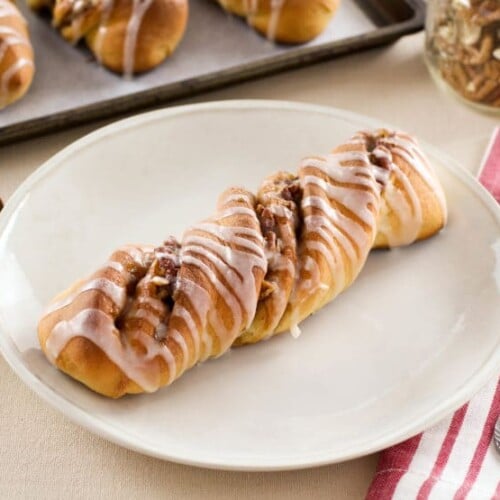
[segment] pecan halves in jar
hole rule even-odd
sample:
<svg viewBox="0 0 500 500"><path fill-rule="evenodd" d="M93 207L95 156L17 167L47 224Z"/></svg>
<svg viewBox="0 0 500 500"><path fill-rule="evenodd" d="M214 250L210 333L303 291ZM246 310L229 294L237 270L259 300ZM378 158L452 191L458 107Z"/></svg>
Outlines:
<svg viewBox="0 0 500 500"><path fill-rule="evenodd" d="M468 100L494 107L499 107L500 89L500 3L496 0L471 0L467 2L449 0L442 3L435 13L434 24L432 31L429 35L429 47L433 60L443 80L462 96Z"/></svg>

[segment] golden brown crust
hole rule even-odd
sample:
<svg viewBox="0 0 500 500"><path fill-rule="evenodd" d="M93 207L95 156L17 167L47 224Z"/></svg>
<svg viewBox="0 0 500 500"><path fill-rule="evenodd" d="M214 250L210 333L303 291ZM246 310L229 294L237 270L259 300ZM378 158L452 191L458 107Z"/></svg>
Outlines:
<svg viewBox="0 0 500 500"><path fill-rule="evenodd" d="M6 0L0 0L0 8L4 14L0 18L0 27L4 29L0 31L0 108L8 105L16 101L24 96L28 90L32 82L34 74L33 50L30 42L27 24L24 18L14 4Z"/></svg>
<svg viewBox="0 0 500 500"><path fill-rule="evenodd" d="M233 345L237 346L257 342L272 336L285 310L294 286L297 262L296 231L298 227L298 200L294 192L298 186L297 176L282 171L265 180L257 195L258 202L257 210L264 239L266 252L268 260L268 268L263 285L260 291L256 312L252 323L248 329L236 339Z"/></svg>
<svg viewBox="0 0 500 500"><path fill-rule="evenodd" d="M139 73L150 70L158 65L174 52L185 31L188 15L188 0L69 0L41 1L31 0L31 5L35 10L49 8L52 13L54 26L58 28L65 39L72 43L84 39L97 60L110 70L126 74Z"/></svg>
<svg viewBox="0 0 500 500"><path fill-rule="evenodd" d="M411 183L418 195L422 212L422 224L416 237L416 240L423 240L428 238L443 228L446 222L446 214L441 208L437 197L432 187L427 184L422 176L412 167L404 156L399 153L397 148L390 147L394 163L398 166ZM381 217L387 220L387 224L398 231L400 230L401 222L394 213L393 209L385 203L383 204ZM379 231L374 242L374 248L387 248L392 246L388 240L387 236ZM393 174L390 182L399 189L403 189L403 185L395 179ZM383 193L384 202L387 202L387 194ZM421 153L418 149L416 154L420 155ZM421 157L422 161L426 161L425 157Z"/></svg>
<svg viewBox="0 0 500 500"><path fill-rule="evenodd" d="M337 10L340 0L283 0L282 5L271 0L218 0L219 4L226 10L239 16L245 17L250 25L263 35L277 42L294 44L307 42L322 33ZM273 4L275 12L273 19Z"/></svg>
<svg viewBox="0 0 500 500"><path fill-rule="evenodd" d="M446 222L446 208L439 183L416 143L408 135L383 131L361 133L326 156L305 158L296 176L282 172L267 178L256 197L244 189L232 188L222 194L214 216L189 229L180 244L171 238L158 248L126 247L114 253L106 265L88 279L78 283L58 297L40 321L38 332L42 350L57 367L97 392L116 399L124 394L152 391L173 381L198 362L222 354L231 346L256 342L289 329L293 332L299 322L333 299L353 282L362 268L371 248L407 244L436 234Z"/></svg>
<svg viewBox="0 0 500 500"><path fill-rule="evenodd" d="M137 36L137 43L134 56L133 72L138 73L150 70L158 65L174 52L184 33L186 26L188 14L188 5L186 1L180 0L154 0L145 15ZM99 60L108 68L116 72L122 73L125 69L125 57L124 50L127 27L123 19L130 19L132 12L132 5L130 1L117 0L107 22L103 24L107 34L103 37L101 49L98 48L98 37L99 25L95 25L85 36L86 41L90 49Z"/></svg>
<svg viewBox="0 0 500 500"><path fill-rule="evenodd" d="M77 336L70 340L57 360L57 365L59 369L68 375L91 388L95 388L99 393L112 398L117 398L126 393L132 394L142 392L141 388L127 377L118 366L111 361L93 342L84 337ZM99 382L97 388L95 381L95 374L99 372Z"/></svg>

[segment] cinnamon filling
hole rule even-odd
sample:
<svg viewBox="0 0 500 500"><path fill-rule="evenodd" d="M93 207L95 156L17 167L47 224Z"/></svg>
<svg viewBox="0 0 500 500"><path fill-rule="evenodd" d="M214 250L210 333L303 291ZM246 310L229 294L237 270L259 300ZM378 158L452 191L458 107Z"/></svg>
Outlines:
<svg viewBox="0 0 500 500"><path fill-rule="evenodd" d="M147 271L138 276L136 275L127 289L127 300L125 305L115 320L118 329L122 330L130 316L135 313L138 307L146 310L153 314L157 313L153 310L149 310L142 302L143 300L156 299L163 301L167 305L168 315L173 306L174 296L177 284L177 276L180 266L180 260L179 255L180 249L180 245L175 238L170 237L160 246L154 249L152 253L151 258L147 265Z"/></svg>
<svg viewBox="0 0 500 500"><path fill-rule="evenodd" d="M278 229L276 217L269 208L258 204L257 209L257 214L260 222L261 230L265 243L266 250L272 252L277 251L277 240L278 238L277 233Z"/></svg>
<svg viewBox="0 0 500 500"><path fill-rule="evenodd" d="M385 139L393 137L395 134L389 130L381 129L376 134L367 132L363 132L359 134L364 142L369 158L371 164L385 171L390 172L392 168L392 155L388 148L381 142ZM379 175L376 179L379 184L384 188L384 183Z"/></svg>
<svg viewBox="0 0 500 500"><path fill-rule="evenodd" d="M158 294L161 299L167 302L168 305L172 306L177 285L177 277L180 267L180 256L181 244L173 237L169 237L163 244L154 250L155 258L153 265L153 273L152 282L158 286Z"/></svg>
<svg viewBox="0 0 500 500"><path fill-rule="evenodd" d="M260 198L267 198L271 202L264 206L261 202L257 205L256 210L265 244L265 253L269 262L268 273L272 270L271 261L274 255L283 253L283 245L280 226L283 224L281 216L272 211L271 206L281 207L284 210L288 210L293 218L293 222L289 221L288 223L293 223L295 232L299 232L300 217L298 215L303 194L298 177L282 178L278 177L273 181L273 185ZM262 300L270 295L275 290L275 285L264 278L260 292L259 300Z"/></svg>

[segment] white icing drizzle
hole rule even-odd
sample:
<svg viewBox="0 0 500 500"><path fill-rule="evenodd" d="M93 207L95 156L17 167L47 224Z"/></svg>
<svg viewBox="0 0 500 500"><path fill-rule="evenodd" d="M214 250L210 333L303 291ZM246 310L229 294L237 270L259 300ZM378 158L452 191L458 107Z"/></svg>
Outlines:
<svg viewBox="0 0 500 500"><path fill-rule="evenodd" d="M138 308L134 313L129 316L130 317L138 318L146 320L152 327L156 330L156 329L160 323L160 318L156 312L152 312L146 309L142 308Z"/></svg>
<svg viewBox="0 0 500 500"><path fill-rule="evenodd" d="M130 274L124 267L120 262L109 260L105 265L104 267L113 269L124 276L127 281L130 279Z"/></svg>
<svg viewBox="0 0 500 500"><path fill-rule="evenodd" d="M386 236L389 246L392 247L411 243L416 240L420 231L422 224L422 209L420 200L409 180L405 174L395 165L394 170L395 178L399 180L404 186L404 192L400 191L392 184L388 185L384 193L384 198L382 202L381 215L381 222L379 225L379 231ZM400 222L399 232L394 229L389 223L389 219L384 217L388 210L391 209L396 213ZM407 197L410 199L409 203Z"/></svg>
<svg viewBox="0 0 500 500"><path fill-rule="evenodd" d="M172 318L177 317L181 318L185 323L191 336L195 349L194 358L197 359L202 355L200 350L201 346L200 338L197 327L189 310L184 307L180 305L175 307L175 312L172 314Z"/></svg>
<svg viewBox="0 0 500 500"><path fill-rule="evenodd" d="M250 204L252 204L252 199L249 194L240 192L236 192L238 193L233 193L226 196L224 196L224 202L227 203L235 201L236 202L242 202Z"/></svg>
<svg viewBox="0 0 500 500"><path fill-rule="evenodd" d="M347 285L346 280L344 256L350 261L353 272L352 280L365 261L374 239L381 186L377 184L374 172L366 154L359 151L346 151L321 157L309 158L302 162L300 179L304 194L301 207L304 213L303 228L303 239L305 243L300 250L298 279L292 299L292 304L301 295L303 300L317 293L338 293ZM313 259L306 259L310 251L320 252L329 266L333 286L332 290L326 289L322 284L318 263ZM344 215L337 207L350 211L350 215ZM311 273L311 267L317 268Z"/></svg>
<svg viewBox="0 0 500 500"><path fill-rule="evenodd" d="M148 266L148 260L151 260L152 256L151 254L154 250L154 246L143 246L128 245L121 247L119 251L126 253L140 266Z"/></svg>
<svg viewBox="0 0 500 500"><path fill-rule="evenodd" d="M102 51L104 42L104 38L106 37L108 29L107 25L111 15L114 5L114 0L102 0L102 9L99 24L97 31L94 50L95 56L98 61L102 64Z"/></svg>
<svg viewBox="0 0 500 500"><path fill-rule="evenodd" d="M277 29L284 5L287 0L268 0L270 4L270 12L266 34L266 38L270 41L275 41ZM259 13L259 0L244 0L244 5L247 22L250 22L252 17ZM227 9L227 0L220 0L220 2L225 9Z"/></svg>
<svg viewBox="0 0 500 500"><path fill-rule="evenodd" d="M181 368L177 374L179 376L188 368L189 354L188 348L186 342L184 338L180 332L174 329L170 329L168 332L168 337L175 341L181 349L182 355L182 361Z"/></svg>
<svg viewBox="0 0 500 500"><path fill-rule="evenodd" d="M217 224L203 223L196 227L205 233L223 241L229 241L234 244L243 247L249 252L256 255L257 257L261 257L262 253L263 241L261 235L254 230L244 227L238 227L222 226ZM225 252L230 252L227 248ZM258 243L255 242L256 239Z"/></svg>
<svg viewBox="0 0 500 500"><path fill-rule="evenodd" d="M160 355L168 365L171 378L175 373L175 361L169 349L160 342L139 330L127 331L127 335L120 335L114 323L113 317L96 308L87 308L79 312L72 318L58 322L51 331L46 344L50 359L54 362L69 340L77 336L85 337L90 340L121 368L124 373L147 391L158 389L160 373L150 374L149 360ZM68 297L49 306L47 314L68 305L80 294L88 290L99 290L111 299L119 311L123 311L127 302L126 288L134 278L119 261L111 260L106 263L104 269L112 267L119 275L119 285L107 277L97 277L87 281ZM135 305L127 314L127 318L142 318L158 331L162 330L161 316L164 315L166 306L157 298L140 295ZM139 266L145 270L151 262L153 247L125 246L113 255L117 258L121 252L127 255ZM142 358L138 356L131 344L135 338L147 349L147 355ZM152 311L140 306L147 303Z"/></svg>
<svg viewBox="0 0 500 500"><path fill-rule="evenodd" d="M334 242L325 243L315 240L311 240L306 242L304 247L306 251L317 251L322 255L327 263L331 277L334 277L333 285L334 291L343 285L344 269L340 262L338 250ZM306 278L299 266L301 278L294 291L292 298L292 303L295 302L295 297L298 291L306 290L309 296L318 291L321 278L321 274L319 264L316 259L310 258L313 268L313 272L309 271L309 278ZM340 274L336 274L337 270Z"/></svg>
<svg viewBox="0 0 500 500"><path fill-rule="evenodd" d="M396 157L400 158L410 167L413 172L419 176L434 194L439 204L444 218L446 218L446 204L443 191L433 171L421 152L415 140L405 134L397 132L387 132L379 137L375 136L378 146L372 153L376 158L390 162L391 171L394 176L394 182L390 183L385 190L381 210L381 221L378 231L385 236L390 247L409 244L415 241L418 237L423 224L423 212L420 198L408 176L399 166ZM393 227L387 215L390 211L398 217L400 223L397 229ZM361 133L360 137L371 135ZM402 188L396 187L398 183Z"/></svg>
<svg viewBox="0 0 500 500"><path fill-rule="evenodd" d="M320 215L318 216L306 216L311 224L323 225L329 229L339 238L343 241L346 241L345 250L349 255L354 254L358 251L354 245L354 243L359 247L366 243L366 234L362 224L332 207L330 200L320 196L310 195L302 203L303 208L314 207L320 209L328 215L326 219ZM309 175L306 180L304 185L313 184L321 186L324 180L316 178L312 182ZM374 223L373 217L367 216L367 221L363 221L371 227ZM329 191L325 186L325 191Z"/></svg>
<svg viewBox="0 0 500 500"><path fill-rule="evenodd" d="M224 326L216 311L210 310L211 298L204 288L186 279L180 280L178 290L185 294L194 308L194 312L202 322L200 333L190 311L176 303L169 321L176 317L183 319L195 347L194 362L205 359L212 354L212 339L207 330L207 319L219 336L219 352L223 352L230 345L241 328L244 312L248 323L253 319L257 297L257 290L251 266L241 268L245 260L265 270L265 262L262 246L262 238L257 228L255 212L241 211L242 207L225 207L221 212L223 218L237 214L253 217L256 228L224 226L219 226L215 220L205 224L205 235L217 236L217 240L207 237L196 236L204 227L203 223L196 228L196 233L186 236L185 249L190 254L181 256L186 265L191 261L209 277L227 301L234 316L234 328L224 335ZM157 390L160 380L160 371L147 367L155 356L163 357L169 369L169 383L189 367L190 360L189 351L185 338L181 332L164 324L161 318L165 316L166 306L162 301L146 294L138 295L125 318L126 327L123 335L117 330L112 317L95 308L84 309L70 319L61 321L54 326L46 345L49 356L53 362L70 339L79 336L87 338L100 348L130 378L147 391ZM118 285L109 279L101 277L89 280L62 302L53 305L54 310L71 302L82 292L88 290L98 290L110 297L121 310L125 307L127 279L134 279L121 263L111 259L105 267L112 268L120 274L123 285ZM150 257L145 257L143 249L131 246L122 249L139 264L148 265ZM160 342L141 331L140 324L130 323L135 318L148 322L155 331L155 336L165 340ZM174 342L179 346L182 358L179 372L169 342ZM148 350L145 356L139 356L132 346L134 341L138 341ZM155 278L147 275L136 288L147 291L148 283ZM232 285L227 289L212 270L217 269ZM211 265L206 264L196 257L196 250L201 250ZM246 301L246 294L253 294L255 298L253 309ZM238 273L230 266L235 266L239 269ZM229 245L238 245L237 250Z"/></svg>
<svg viewBox="0 0 500 500"><path fill-rule="evenodd" d="M95 308L87 308L55 325L46 342L47 355L54 363L67 342L76 336L82 336L93 342L131 379L147 391L157 390L161 379L160 365L151 363L157 355L164 360L169 370L169 383L196 362L224 353L234 341L253 322L259 296L254 272L259 269L262 274L284 271L296 276L291 298L276 286L271 293L275 309L285 309L287 300L291 306L290 331L295 338L301 334L298 324L304 314L300 306L310 298L331 299L351 282L360 270L373 244L376 230L385 231L390 243L410 242L418 236L423 216L420 200L409 178L393 159L399 155L440 198L442 191L435 176L413 141L405 135L375 136L377 147L369 153L357 150L340 152L304 160L299 171L299 180L303 194L301 203L302 229L296 270L289 254L282 253L282 244L294 240L295 212L275 201L281 198L270 192L265 207L278 218L277 243L262 236L254 205L254 196L247 192L227 192L220 200L218 214L186 231L179 256L180 270L175 283L174 302L172 313L156 287L172 284L150 267L155 255L153 247L126 246L115 253L102 270L113 269L119 276L117 280L96 274L66 298L50 305L47 314L66 306L87 290L99 290L114 303L124 326L121 333L117 330L113 316ZM386 211L396 212L402 228L396 235L391 227L378 226L380 208L383 222ZM230 317L213 307L212 286L230 312ZM118 259L121 252L125 252L141 269L131 272ZM127 288L144 275L136 287L135 297L127 299ZM361 134L351 141L349 145L368 144ZM171 254L157 249L155 258L172 258ZM319 252L329 269L329 275L324 274ZM140 319L150 325L149 334L144 331L144 324L133 319ZM190 355L187 335L191 336L194 352ZM145 354L135 348L137 341L146 349ZM380 165L372 165L369 154L380 161Z"/></svg>
<svg viewBox="0 0 500 500"><path fill-rule="evenodd" d="M178 285L178 291L187 297L194 308L197 315L201 322L201 326L200 330L202 333L201 340L203 348L200 347L200 360L202 361L206 359L212 354L213 340L207 330L207 322L208 316L211 306L211 299L207 290L198 284L188 279L180 277ZM183 318L182 307L179 302L175 302L173 310L172 317L178 316ZM188 324L188 328L193 338L199 336L194 320Z"/></svg>
<svg viewBox="0 0 500 500"><path fill-rule="evenodd" d="M0 82L0 95L6 95L10 84L10 82L14 75L23 68L27 66L33 66L33 62L31 60L24 58L20 58L7 69L2 75Z"/></svg>
<svg viewBox="0 0 500 500"><path fill-rule="evenodd" d="M161 378L158 370L154 377L142 372L148 370L147 366L150 360L157 356L161 357L168 366L169 374L168 384L177 377L177 368L175 359L167 343L158 342L158 338L165 338L167 330L164 320L167 314L167 307L161 300L149 295L148 286L153 280L150 275L146 275L136 287L140 295L135 298L125 317L125 325L121 340L123 348L116 353L117 345L101 344L99 337L85 335L103 350L122 370L127 376L148 391L157 390ZM140 324L130 322L135 319L139 319L148 323L154 332L154 336L150 336L143 331ZM133 341L139 341L147 350L145 358L133 352Z"/></svg>
<svg viewBox="0 0 500 500"><path fill-rule="evenodd" d="M305 255L304 258L302 268L308 272L311 276L312 282L318 282L320 277L319 270L316 260L309 255ZM313 249L315 244L320 245L325 245L323 243L310 241Z"/></svg>
<svg viewBox="0 0 500 500"><path fill-rule="evenodd" d="M50 314L71 304L76 298L79 295L86 291L93 290L98 290L108 297L115 305L116 307L121 308L125 305L126 295L126 291L123 285L118 285L109 279L103 277L99 277L83 283L82 286L62 300L53 303L45 310L45 314Z"/></svg>
<svg viewBox="0 0 500 500"><path fill-rule="evenodd" d="M124 267L120 262L114 260L110 260L104 265L103 269L110 268L114 269L120 276L121 284L117 284L108 278L101 276L86 281L73 292L66 297L50 304L45 311L46 315L65 307L75 300L77 296L86 291L91 290L98 290L104 294L120 309L124 307L126 298L126 287L131 281L133 277ZM148 255L151 251L151 247L135 247L130 245L120 248L117 253L124 253L131 257L136 264L145 268L148 263Z"/></svg>
<svg viewBox="0 0 500 500"><path fill-rule="evenodd" d="M393 247L399 245L412 243L417 238L422 226L422 209L420 200L416 192L406 174L393 161L392 166L394 177L403 185L403 191L399 191L393 184L384 192L385 204L396 213L400 223L399 231L395 231L395 229L390 226L386 229L382 223L379 229L386 236L389 246ZM383 209L385 213L386 208L384 205Z"/></svg>
<svg viewBox="0 0 500 500"><path fill-rule="evenodd" d="M232 338L238 329L242 321L241 306L231 290L221 282L217 275L210 266L206 264L197 256L184 254L182 258L183 264L189 264L198 267L214 285L217 291L222 297L227 306L231 309L233 316L233 329L228 332L227 335L223 336L225 329L221 330L217 335L219 338L220 342L225 344L225 337ZM222 262L216 267L223 273L225 269L225 264ZM203 248L200 252L204 252ZM187 248L186 252L190 250ZM215 258L211 260L214 262Z"/></svg>
<svg viewBox="0 0 500 500"><path fill-rule="evenodd" d="M321 210L329 217L325 219L322 215L314 216L306 216L307 222L312 227L318 226L319 227L324 226L329 230L342 242L345 252L354 260L358 251L367 242L366 233L362 226L358 222L343 214L331 206L330 202L323 197L310 195L303 202L303 208L313 207Z"/></svg>
<svg viewBox="0 0 500 500"><path fill-rule="evenodd" d="M130 343L134 339L138 339L143 345L147 346L154 342L157 348L153 349L148 347L148 351L155 354L151 357L159 356L164 360L168 367L168 374L169 378L167 383L171 383L177 376L177 366L175 358L168 344L167 334L168 328L165 322L167 314L167 306L160 300L148 295L142 294L135 299L135 305L129 311L126 316L126 322L125 335L122 335L124 344ZM139 328L134 324L131 330L130 326L133 319L141 319L147 322L154 331L154 336L147 335ZM122 357L119 365L127 376L141 385L139 381L130 375L133 371L130 370L130 360ZM151 276L146 275L137 286L138 291L141 288L147 292L148 284L153 281ZM143 307L146 303L152 310ZM142 342L145 337L147 343ZM160 338L166 342L159 342ZM153 388L155 391L158 387Z"/></svg>
<svg viewBox="0 0 500 500"><path fill-rule="evenodd" d="M445 217L447 213L447 206L443 190L434 172L420 150L418 145L415 139L403 133L397 133L384 140L385 143L396 146L393 151L404 159L421 177L427 185L434 193L440 205L441 210Z"/></svg>
<svg viewBox="0 0 500 500"><path fill-rule="evenodd" d="M46 349L50 360L54 363L62 350L72 338L79 337L87 338L102 350L107 356L112 361L132 380L142 387L146 391L150 392L154 391L159 387L160 379L159 371L152 370L150 361L157 356L161 356L175 374L175 361L169 350L164 348L162 344L138 330L130 337L120 337L120 333L116 328L112 317L100 310L91 308L82 310L69 320L64 320L56 324L47 340ZM146 349L146 355L139 357L131 344L132 339L138 340Z"/></svg>
<svg viewBox="0 0 500 500"><path fill-rule="evenodd" d="M17 9L14 5L14 4L7 0L1 0L0 3L0 18L11 17L16 17L20 14L19 13Z"/></svg>
<svg viewBox="0 0 500 500"><path fill-rule="evenodd" d="M61 351L72 338L78 335L83 336L89 335L90 341L99 331L99 335L107 345L115 343L118 339L118 333L115 327L114 323L108 315L97 309L92 308L79 311L75 316L68 320L64 320L57 323L52 330L51 334L47 340L46 347L49 358L54 363ZM106 353L109 351L103 349Z"/></svg>
<svg viewBox="0 0 500 500"><path fill-rule="evenodd" d="M26 35L13 27L7 26L0 26L0 64L6 55L8 50L16 45L21 45L31 47L29 40ZM25 57L14 58L12 63L2 74L0 80L0 105L4 105L7 99L10 83L15 74L22 70L25 67L33 66L33 61ZM10 17L15 17L21 20L24 26L24 20L15 6L9 2L0 0L0 19L4 19Z"/></svg>
<svg viewBox="0 0 500 500"><path fill-rule="evenodd" d="M224 352L231 344L243 328L247 328L251 323L255 314L258 297L258 293L253 270L259 267L264 273L267 269L267 263L264 253L262 236L257 228L258 224L254 210L247 207L231 206L226 203L216 218L223 219L237 214L248 216L249 220L254 227L236 226L223 226L213 222L203 223L195 227L184 236L181 257L182 264L194 265L214 286L231 312L233 321L231 327L215 328L221 347L220 351ZM191 300L196 309L197 299ZM211 323L214 315L210 315Z"/></svg>
<svg viewBox="0 0 500 500"><path fill-rule="evenodd" d="M110 261L106 262L104 267L107 268L111 268L115 270L120 273L124 273L127 272L124 267L123 264L117 261L109 260Z"/></svg>
<svg viewBox="0 0 500 500"><path fill-rule="evenodd" d="M132 14L127 24L124 46L123 72L124 76L130 78L133 74L134 70L137 44L138 33L141 27L142 21L145 14L152 4L153 0L133 0L133 7Z"/></svg>
<svg viewBox="0 0 500 500"><path fill-rule="evenodd" d="M135 70L137 45L138 45L138 39L144 17L153 3L153 0L131 0L132 11L125 27L125 33L123 43L123 57L122 64L124 77L131 78ZM94 48L94 52L97 60L101 63L103 62L103 52L104 42L108 32L108 24L115 6L115 0L103 0L101 14L97 31ZM74 28L75 32L74 41L77 41L82 35L80 26L83 20L83 16L77 17L78 22L74 24ZM77 0L72 10L77 14L81 8Z"/></svg>
<svg viewBox="0 0 500 500"><path fill-rule="evenodd" d="M254 210L250 208L246 207L242 207L236 206L237 207L232 207L220 213L219 218L222 219L230 217L237 215L247 215L254 216Z"/></svg>
<svg viewBox="0 0 500 500"><path fill-rule="evenodd" d="M276 38L276 34L283 7L285 3L285 0L270 0L270 5L271 11L269 19L268 27L266 35L267 39L274 42Z"/></svg>
<svg viewBox="0 0 500 500"><path fill-rule="evenodd" d="M276 38L276 34L283 9L286 0L269 0L270 4L270 10L269 19L267 27L266 38L272 42L274 42ZM244 0L244 5L246 16L248 21L259 12L259 0ZM220 0L220 2L227 10L227 2L224 0Z"/></svg>
<svg viewBox="0 0 500 500"><path fill-rule="evenodd" d="M6 46L3 50L4 54L6 47L7 49L9 45L20 44L29 46L30 44L28 39L20 33L15 28L7 26L0 26L0 42ZM13 15L9 14L2 16L2 12L0 10L0 18L5 17L10 17Z"/></svg>

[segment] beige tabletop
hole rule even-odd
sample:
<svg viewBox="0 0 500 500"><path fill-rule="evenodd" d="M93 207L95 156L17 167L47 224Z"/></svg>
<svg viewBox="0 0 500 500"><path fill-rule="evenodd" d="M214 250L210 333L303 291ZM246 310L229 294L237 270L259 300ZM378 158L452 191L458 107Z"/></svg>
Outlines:
<svg viewBox="0 0 500 500"><path fill-rule="evenodd" d="M307 498L324 499L363 498L376 467L377 456L373 455L348 462L309 470L273 473L241 473L206 470L174 464L143 456L110 443L77 426L51 408L25 387L0 356L0 498L187 498L222 499L245 498L302 499ZM283 99L334 106L373 116L413 133L450 154L469 170L476 172L489 137L499 118L478 114L438 91L429 77L422 58L423 36L419 34L403 39L394 45L206 94L185 102L242 98ZM0 148L0 196L5 202L25 178L59 149L105 123L101 122Z"/></svg>

